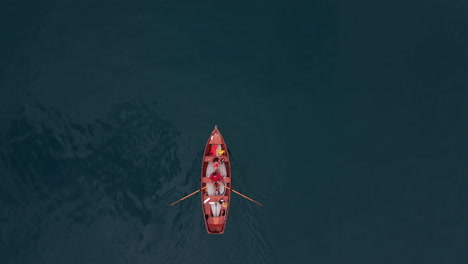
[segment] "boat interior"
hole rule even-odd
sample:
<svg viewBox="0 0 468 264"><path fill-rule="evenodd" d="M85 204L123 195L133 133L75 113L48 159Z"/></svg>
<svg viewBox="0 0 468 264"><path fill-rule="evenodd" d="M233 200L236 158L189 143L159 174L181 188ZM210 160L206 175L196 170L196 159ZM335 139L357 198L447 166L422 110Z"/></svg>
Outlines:
<svg viewBox="0 0 468 264"><path fill-rule="evenodd" d="M208 233L215 234L223 234L227 219L230 200L230 189L224 186L231 187L230 163L225 144L221 137L218 133L213 133L206 147L204 155L202 173L202 188L205 187L202 193L203 209ZM210 175L216 171L222 176L222 180L218 183L213 183L210 178ZM219 165L215 168L213 161L217 157Z"/></svg>

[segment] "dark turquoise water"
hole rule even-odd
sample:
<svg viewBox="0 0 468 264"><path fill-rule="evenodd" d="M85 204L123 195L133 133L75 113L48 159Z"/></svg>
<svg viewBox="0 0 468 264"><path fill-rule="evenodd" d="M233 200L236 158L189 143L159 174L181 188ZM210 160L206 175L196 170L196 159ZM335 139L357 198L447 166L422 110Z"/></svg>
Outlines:
<svg viewBox="0 0 468 264"><path fill-rule="evenodd" d="M127 1L21 1L4 0L0 4L0 263L9 263L321 263L467 263L468 238L468 165L468 5L463 1L392 1L384 4L373 1ZM168 204L198 189L202 150L215 124L221 129L233 158L233 188L265 204L262 208L238 196L233 198L226 234L219 236L206 234L198 195L171 208Z"/></svg>

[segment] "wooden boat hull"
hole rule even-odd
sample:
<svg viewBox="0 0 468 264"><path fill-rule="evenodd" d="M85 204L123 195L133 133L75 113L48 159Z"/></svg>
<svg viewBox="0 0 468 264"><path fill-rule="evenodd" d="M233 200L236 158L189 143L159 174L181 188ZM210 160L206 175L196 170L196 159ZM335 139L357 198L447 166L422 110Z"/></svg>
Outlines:
<svg viewBox="0 0 468 264"><path fill-rule="evenodd" d="M203 156L202 162L201 179L201 194L202 208L206 229L209 234L223 234L225 230L227 222L231 196L231 192L230 188L232 183L231 178L231 165L228 152L227 147L223 138L216 126L208 139ZM219 161L223 160L218 168L223 178L220 185L219 183L216 188L215 184L210 180L209 176L214 169L213 164L213 159L218 157ZM218 151L213 151L216 147ZM224 186L230 187L226 189Z"/></svg>

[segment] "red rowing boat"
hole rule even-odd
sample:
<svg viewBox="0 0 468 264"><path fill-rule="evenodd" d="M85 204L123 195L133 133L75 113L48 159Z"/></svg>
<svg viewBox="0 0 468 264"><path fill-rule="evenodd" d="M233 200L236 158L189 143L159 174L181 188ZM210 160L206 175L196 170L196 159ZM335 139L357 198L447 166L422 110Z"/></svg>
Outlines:
<svg viewBox="0 0 468 264"><path fill-rule="evenodd" d="M231 196L231 191L251 201L256 203L260 206L264 205L231 188L231 170L230 159L224 140L216 125L207 142L203 156L202 162L201 179L201 188L170 204L172 206L201 191L202 207L206 229L209 234L223 234L226 226Z"/></svg>
<svg viewBox="0 0 468 264"><path fill-rule="evenodd" d="M201 175L201 191L202 207L206 229L209 234L223 234L227 223L229 207L231 195L231 169L229 156L225 142L216 125L207 142L203 156Z"/></svg>

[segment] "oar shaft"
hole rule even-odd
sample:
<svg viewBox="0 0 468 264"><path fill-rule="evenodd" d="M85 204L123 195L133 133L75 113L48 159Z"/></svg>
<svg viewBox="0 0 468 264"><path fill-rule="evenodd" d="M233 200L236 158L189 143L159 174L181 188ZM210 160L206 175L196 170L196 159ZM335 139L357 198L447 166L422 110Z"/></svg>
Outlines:
<svg viewBox="0 0 468 264"><path fill-rule="evenodd" d="M242 194L225 185L221 183L219 183L225 187L225 188L229 188L228 189L233 191L235 193L247 199L256 203L260 206L264 206L262 204Z"/></svg>
<svg viewBox="0 0 468 264"><path fill-rule="evenodd" d="M240 193L235 190L231 189L233 192L243 197L256 203L260 206L264 206L262 204L244 195Z"/></svg>
<svg viewBox="0 0 468 264"><path fill-rule="evenodd" d="M203 188L196 191L182 198L177 201L176 201L169 205L172 206L181 201L199 192L207 187L206 185L204 188L203 186Z"/></svg>

